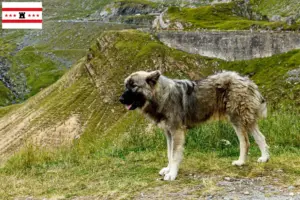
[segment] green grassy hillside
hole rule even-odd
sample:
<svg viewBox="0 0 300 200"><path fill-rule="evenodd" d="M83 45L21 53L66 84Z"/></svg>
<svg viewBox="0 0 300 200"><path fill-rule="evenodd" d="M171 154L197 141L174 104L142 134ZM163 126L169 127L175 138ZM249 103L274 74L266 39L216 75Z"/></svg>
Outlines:
<svg viewBox="0 0 300 200"><path fill-rule="evenodd" d="M284 30L299 30L300 25L298 23L291 25L289 25L284 22L271 22L263 17L270 11L260 12L261 8L265 8L264 4L259 4L259 9L254 10L250 5L238 3L241 1L234 1L230 3L225 3L213 5L202 6L194 8L188 8L172 7L168 9L167 18L171 20L171 23L180 22L183 26L185 30L196 29L203 29L226 30L251 30L249 29L258 30L275 30L279 29ZM271 9L274 8L271 6L266 6ZM171 24L171 28L176 25ZM291 4L290 6L295 6ZM258 10L255 14L256 10Z"/></svg>
<svg viewBox="0 0 300 200"><path fill-rule="evenodd" d="M12 93L1 85L1 94L0 106L10 105L13 102L22 102L31 96L58 80L72 64L85 55L92 41L95 41L96 37L105 30L118 30L132 27L135 25L110 24L104 24L98 21L89 21L89 16L94 13L102 10L106 5L115 2L105 0L99 1L88 0L82 1L58 1L47 1L43 2L44 11L43 14L44 19L43 26L43 30L0 30L0 57L7 60L10 68L6 75L12 84L13 88L17 95L11 98L7 98ZM138 1L125 0L116 2L122 2L122 9L129 9L137 5L146 6L158 6L159 4L146 1ZM129 22L135 22L149 18L141 16L124 16L124 21ZM97 18L96 20L101 20L101 18ZM140 17L142 19L135 19Z"/></svg>
<svg viewBox="0 0 300 200"><path fill-rule="evenodd" d="M0 83L0 105L6 105L10 103L12 99L13 98L10 90L1 82Z"/></svg>
<svg viewBox="0 0 300 200"><path fill-rule="evenodd" d="M38 197L52 197L71 198L77 196L104 198L126 198L136 197L140 192L162 186L174 191L195 186L200 180L191 178L189 174L196 174L200 176L217 174L220 179L225 176L243 177L276 176L278 185L294 184L299 173L300 121L296 105L298 104L299 84L285 85L288 70L299 68L299 50L267 58L236 62L225 62L221 60L192 55L166 47L151 35L136 31L110 31L103 33L90 49L89 54L92 60L81 59L57 82L18 106L0 109L0 126L1 144L0 149L3 166L0 171L0 177L5 181L0 183L0 196L5 198L33 196ZM271 147L272 159L269 163L258 165L255 161L260 154L254 144L250 152L250 163L242 168L231 167L231 160L238 156L237 139L231 127L223 122L210 123L190 131L187 137L185 158L177 182L170 184L158 180L158 170L166 164L165 141L160 130L150 125L139 112L127 112L117 100L124 88L123 81L127 75L137 70L152 70L159 69L169 77L198 79L221 69L237 70L244 74L251 75L253 80L258 83L263 95L267 97L270 106L269 117L259 123ZM217 188L213 179L208 179L209 183L204 185L194 194L200 196ZM273 175L279 169L284 170L283 174ZM282 92L279 99L277 90ZM14 153L6 163L3 162ZM296 97L287 98L292 94ZM229 146L225 141L230 141ZM62 145L66 142L70 145Z"/></svg>
<svg viewBox="0 0 300 200"><path fill-rule="evenodd" d="M272 18L272 16L277 15L284 17L287 17L292 16L297 20L299 21L300 17L299 12L300 14L300 2L297 0L280 0L282 1L274 0L251 0L251 2L254 6L253 8L259 12L263 14L269 16L267 17Z"/></svg>
<svg viewBox="0 0 300 200"><path fill-rule="evenodd" d="M18 96L12 99L17 102L21 102L34 95L41 90L57 81L65 72L73 64L79 59L83 57L87 52L91 42L96 40L97 36L107 29L117 30L130 27L129 25L112 25L93 22L86 23L54 22L49 21L44 23L44 27L42 31L3 30L3 36L0 40L2 50L0 56L6 59L10 67L6 76L9 78L18 94ZM9 101L1 101L0 106L3 106L11 104L12 100L10 97ZM3 96L9 96L10 90L3 90Z"/></svg>
<svg viewBox="0 0 300 200"><path fill-rule="evenodd" d="M93 14L100 12L109 4L113 6L120 6L120 12L139 10L146 8L161 9L170 6L179 6L170 8L166 16L173 22L177 21L181 22L186 30L195 29L241 30L257 29L288 30L295 30L299 29L299 22L290 26L283 22L271 22L253 19L245 16L245 13L251 13L256 12L259 17L265 15L269 17L276 13L281 7L286 8L279 13L285 16L294 15L299 12L297 2L291 0L280 2L264 0L260 1L251 1L251 8L240 7L239 1L235 1L231 3L201 6L204 1L195 2L179 1L161 1L155 2L144 0L122 0L110 1L106 0L98 1L88 0L80 1L76 0L72 1L60 1L56 0L43 2L44 10L44 27L42 31L16 30L0 30L0 56L8 61L11 67L7 75L14 87L15 96L12 96L10 91L2 85L1 88L0 106L10 105L13 102L21 102L58 80L72 64L85 55L90 44L103 30L112 29L122 29L125 25L103 25L98 22L94 22L88 21ZM155 17L144 14L140 15L133 14L116 17L120 22L131 23L144 23L149 24ZM199 6L194 8L184 7L191 4ZM97 15L93 20L100 20L102 17ZM111 12L112 7L107 7L107 12ZM79 22L75 20L86 20ZM173 25L169 28L174 28Z"/></svg>

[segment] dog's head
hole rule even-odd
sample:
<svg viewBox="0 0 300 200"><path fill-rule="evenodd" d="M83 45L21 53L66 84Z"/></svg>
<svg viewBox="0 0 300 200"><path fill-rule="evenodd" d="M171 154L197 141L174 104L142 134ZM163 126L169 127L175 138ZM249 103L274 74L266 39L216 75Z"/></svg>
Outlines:
<svg viewBox="0 0 300 200"><path fill-rule="evenodd" d="M128 110L134 110L137 108L142 108L145 104L146 102L151 100L153 97L153 91L158 81L161 74L161 72L159 71L146 72L144 71L141 71L133 73L125 79L125 92L121 95L120 99L119 99L121 103L125 105Z"/></svg>

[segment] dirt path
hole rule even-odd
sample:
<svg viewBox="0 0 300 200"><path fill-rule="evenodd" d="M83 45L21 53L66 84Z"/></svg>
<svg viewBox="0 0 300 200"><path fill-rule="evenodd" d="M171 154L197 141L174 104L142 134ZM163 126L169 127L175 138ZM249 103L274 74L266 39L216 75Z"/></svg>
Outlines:
<svg viewBox="0 0 300 200"><path fill-rule="evenodd" d="M282 185L277 178L269 177L271 176L262 177L250 178L216 177L206 177L194 175L188 175L192 179L199 180L199 184L188 184L184 186L186 184L175 185L171 183L171 186L167 184L159 187L148 189L144 191L137 195L134 199L139 200L162 199L166 200L168 199L172 200L191 199L216 199L233 200L237 199L256 200L263 200L267 199L274 200L289 200L291 199L296 200L300 199L300 188L291 185L289 186Z"/></svg>

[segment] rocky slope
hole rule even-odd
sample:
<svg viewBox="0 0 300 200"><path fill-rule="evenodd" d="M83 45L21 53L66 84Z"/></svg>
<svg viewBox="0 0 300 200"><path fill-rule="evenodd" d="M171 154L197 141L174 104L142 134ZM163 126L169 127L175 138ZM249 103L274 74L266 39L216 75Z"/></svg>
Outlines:
<svg viewBox="0 0 300 200"><path fill-rule="evenodd" d="M297 0L285 0L279 1L259 0L250 0L251 4L253 5L253 9L262 14L267 16L271 21L281 21L291 23L299 22L300 20L300 2Z"/></svg>
<svg viewBox="0 0 300 200"><path fill-rule="evenodd" d="M171 29L199 30L244 30L275 30L279 31L284 30L299 30L300 26L296 20L288 21L280 21L272 20L266 15L262 14L259 10L255 9L255 5L254 5L249 1L238 0L228 3L223 3L214 5L210 5L195 7L170 7L165 17L169 22L168 28ZM182 25L178 26L179 22Z"/></svg>

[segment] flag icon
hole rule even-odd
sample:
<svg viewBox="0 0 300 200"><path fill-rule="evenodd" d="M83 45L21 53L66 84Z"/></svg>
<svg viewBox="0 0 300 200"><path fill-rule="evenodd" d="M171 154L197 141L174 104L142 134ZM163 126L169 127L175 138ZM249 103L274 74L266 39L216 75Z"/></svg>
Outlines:
<svg viewBox="0 0 300 200"><path fill-rule="evenodd" d="M2 29L42 29L42 2L2 2Z"/></svg>

